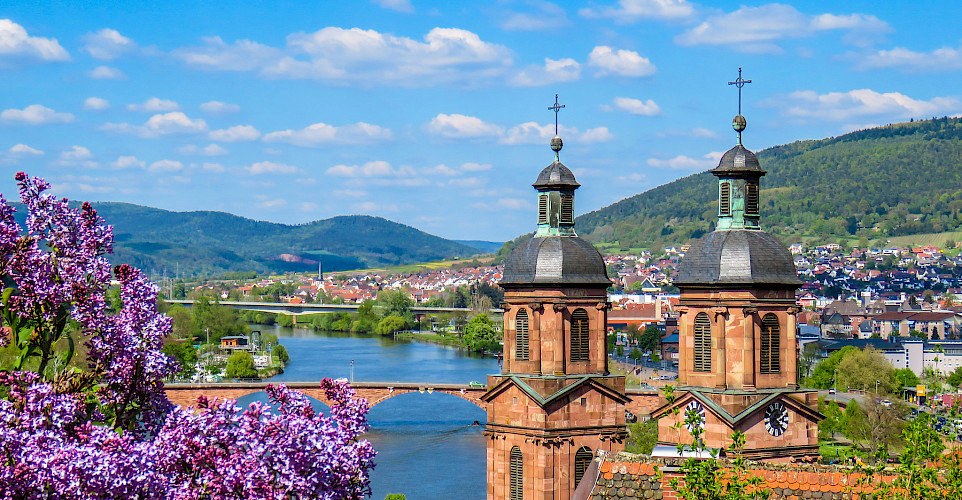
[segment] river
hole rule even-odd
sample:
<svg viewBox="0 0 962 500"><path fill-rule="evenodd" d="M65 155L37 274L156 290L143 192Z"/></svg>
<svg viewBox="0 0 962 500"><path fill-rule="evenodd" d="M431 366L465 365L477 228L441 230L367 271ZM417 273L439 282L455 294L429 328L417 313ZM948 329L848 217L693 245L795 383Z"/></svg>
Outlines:
<svg viewBox="0 0 962 500"><path fill-rule="evenodd" d="M486 498L486 442L481 433L487 415L478 407L458 397L445 394L412 393L394 397L374 407L368 415L371 429L366 435L378 452L375 468L372 473L372 499L381 500L389 493L403 493L408 500L434 500L444 498L479 500ZM268 380L272 382L319 380L324 377L349 378L353 375L355 381L384 382L485 383L487 375L500 372L497 361L455 348L411 341L396 341L390 338L258 325L250 325L254 330L277 335L290 354L291 360L284 373ZM239 399L241 405L265 398L261 393ZM327 410L323 404L317 403L319 409Z"/></svg>

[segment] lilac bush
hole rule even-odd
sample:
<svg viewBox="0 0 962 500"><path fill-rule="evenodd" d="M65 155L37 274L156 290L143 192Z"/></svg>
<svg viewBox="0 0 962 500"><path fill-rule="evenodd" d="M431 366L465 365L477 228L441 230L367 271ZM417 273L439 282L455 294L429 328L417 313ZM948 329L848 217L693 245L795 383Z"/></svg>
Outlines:
<svg viewBox="0 0 962 500"><path fill-rule="evenodd" d="M0 381L7 395L0 402L0 499L113 499L232 499L359 498L370 493L368 471L373 467L374 449L359 436L367 430L366 405L348 385L326 379L321 383L332 406L328 416L314 411L304 395L283 386L266 388L272 408L256 402L244 411L230 401L199 400L197 408L172 407L163 390L163 380L178 370L178 364L160 351L164 338L171 330L170 319L156 311L157 288L136 269L122 264L112 271L104 255L111 251L112 231L88 204L72 210L66 201L44 193L50 186L43 180L17 173L21 198L29 211L25 229L15 224L14 210L0 194L0 274L10 286L2 291L0 343L17 352L13 371L0 371ZM68 367L78 340L84 339L88 362L85 370ZM120 285L120 310L110 314L105 295L112 278Z"/></svg>

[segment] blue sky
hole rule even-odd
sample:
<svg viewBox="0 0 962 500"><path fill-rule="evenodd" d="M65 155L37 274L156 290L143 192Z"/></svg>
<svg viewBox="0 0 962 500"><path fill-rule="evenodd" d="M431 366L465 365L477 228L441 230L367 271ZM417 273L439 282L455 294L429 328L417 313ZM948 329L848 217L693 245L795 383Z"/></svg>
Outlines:
<svg viewBox="0 0 962 500"><path fill-rule="evenodd" d="M681 0L638 0L431 2L416 0L248 2L192 1L48 2L6 0L0 10L0 193L15 197L14 171L47 177L59 196L92 201L124 201L175 210L220 210L262 220L297 223L347 214L379 215L447 238L505 240L535 228L532 181L554 157L547 143L554 134L553 94L561 94L562 159L583 185L576 195L576 213L586 213L672 180L713 167L719 155L736 143L730 120L737 113L737 91L726 83L736 78L739 66L753 83L744 87L745 145L754 150L798 140L823 138L870 126L961 113L962 4L955 2L689 2Z"/></svg>

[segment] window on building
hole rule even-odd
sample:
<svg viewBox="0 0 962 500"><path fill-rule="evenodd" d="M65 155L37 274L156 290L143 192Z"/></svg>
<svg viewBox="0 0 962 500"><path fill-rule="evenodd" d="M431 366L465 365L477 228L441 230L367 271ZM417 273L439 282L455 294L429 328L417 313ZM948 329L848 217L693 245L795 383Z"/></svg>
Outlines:
<svg viewBox="0 0 962 500"><path fill-rule="evenodd" d="M583 309L578 308L572 313L571 320L571 332L570 357L571 361L589 361L589 324L587 312Z"/></svg>
<svg viewBox="0 0 962 500"><path fill-rule="evenodd" d="M520 309L517 314L515 319L516 341L516 360L526 361L529 360L529 324L528 315L525 309Z"/></svg>
<svg viewBox="0 0 962 500"><path fill-rule="evenodd" d="M539 195L538 224L548 224L548 195L544 193Z"/></svg>
<svg viewBox="0 0 962 500"><path fill-rule="evenodd" d="M521 451L519 447L516 446L511 449L510 456L509 473L510 477L509 500L523 500L523 459Z"/></svg>
<svg viewBox="0 0 962 500"><path fill-rule="evenodd" d="M769 313L764 316L762 320L761 342L760 349L760 360L761 364L760 369L761 373L780 373L780 358L779 354L780 342L780 329L778 319L775 314Z"/></svg>
<svg viewBox="0 0 962 500"><path fill-rule="evenodd" d="M576 452L575 459L575 487L579 484L585 473L593 458L593 453L588 447L583 446Z"/></svg>
<svg viewBox="0 0 962 500"><path fill-rule="evenodd" d="M699 372L711 372L711 323L707 313L702 312L697 314L694 323L694 354L693 358L694 362L694 371Z"/></svg>
<svg viewBox="0 0 962 500"><path fill-rule="evenodd" d="M560 223L571 224L573 223L573 196L569 194L561 194L561 206Z"/></svg>
<svg viewBox="0 0 962 500"><path fill-rule="evenodd" d="M720 185L719 210L719 214L726 216L731 214L731 186L729 182L722 182Z"/></svg>
<svg viewBox="0 0 962 500"><path fill-rule="evenodd" d="M746 213L750 215L757 215L759 211L759 194L758 185L754 183L748 183L746 187Z"/></svg>

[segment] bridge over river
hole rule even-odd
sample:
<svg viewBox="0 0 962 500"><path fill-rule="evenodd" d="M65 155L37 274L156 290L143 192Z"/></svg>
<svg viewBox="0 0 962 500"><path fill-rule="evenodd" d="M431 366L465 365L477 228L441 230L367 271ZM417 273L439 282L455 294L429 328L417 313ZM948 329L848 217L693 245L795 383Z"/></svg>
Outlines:
<svg viewBox="0 0 962 500"><path fill-rule="evenodd" d="M443 393L458 397L486 410L486 404L480 398L487 390L485 386L437 383L369 382L355 382L351 384L358 396L366 400L371 408L389 399L403 394L418 393ZM194 406L197 398L202 395L208 398L237 399L250 394L263 391L270 382L225 382L223 383L175 383L165 384L165 392L172 403L183 406ZM626 409L635 415L646 416L665 402L656 390L628 390L627 395L633 400L626 405ZM329 405L324 391L317 382L279 382L290 388L296 389L317 400Z"/></svg>
<svg viewBox="0 0 962 500"><path fill-rule="evenodd" d="M241 310L248 310L295 316L299 315L338 312L356 312L360 304L326 304L304 303L299 304L267 302L225 301L220 301L219 304ZM424 316L430 314L440 314L473 311L468 308L444 307L433 307L414 305L408 309L417 316ZM169 304L180 304L187 307L194 305L192 300L173 299L165 300ZM503 309L493 308L488 311L492 315L503 315Z"/></svg>

